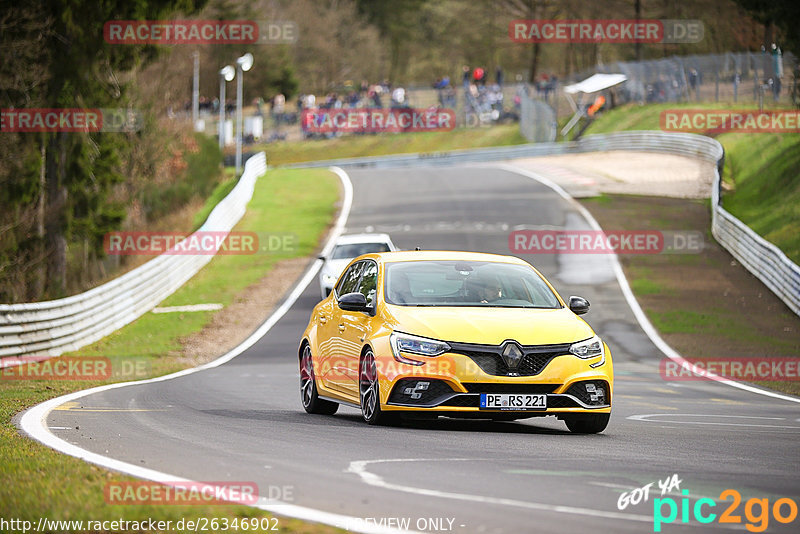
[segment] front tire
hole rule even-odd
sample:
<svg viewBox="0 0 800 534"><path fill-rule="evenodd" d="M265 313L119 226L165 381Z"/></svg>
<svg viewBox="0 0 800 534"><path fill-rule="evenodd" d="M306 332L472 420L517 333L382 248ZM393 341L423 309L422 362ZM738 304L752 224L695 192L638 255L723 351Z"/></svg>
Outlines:
<svg viewBox="0 0 800 534"><path fill-rule="evenodd" d="M361 360L359 376L360 403L363 418L369 425L388 425L396 423L398 419L396 414L383 412L380 407L380 393L377 369L374 354L371 349L367 349Z"/></svg>
<svg viewBox="0 0 800 534"><path fill-rule="evenodd" d="M598 414L582 414L565 416L564 421L569 430L574 433L585 434L593 434L601 432L607 427L610 417L610 413L602 413Z"/></svg>
<svg viewBox="0 0 800 534"><path fill-rule="evenodd" d="M338 410L339 404L319 398L317 390L310 347L307 343L303 349L300 364L300 385L301 401L306 412L311 414L332 415Z"/></svg>

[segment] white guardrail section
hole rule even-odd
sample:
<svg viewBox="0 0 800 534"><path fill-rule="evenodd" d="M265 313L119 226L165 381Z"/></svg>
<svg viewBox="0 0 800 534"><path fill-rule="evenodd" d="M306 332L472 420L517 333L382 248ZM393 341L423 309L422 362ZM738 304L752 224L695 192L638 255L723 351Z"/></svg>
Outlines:
<svg viewBox="0 0 800 534"><path fill-rule="evenodd" d="M141 316L179 288L213 258L213 254L199 255L179 255L163 254L115 279L81 294L57 300L19 304L0 304L0 359L0 368L20 363L14 356L49 357L76 350L98 340ZM212 210L207 219L197 232L229 232L244 214L248 203L253 195L256 179L267 170L266 157L263 151L247 160L241 177L231 192Z"/></svg>
<svg viewBox="0 0 800 534"><path fill-rule="evenodd" d="M716 165L712 194L712 234L735 258L774 293L785 302L794 313L800 315L800 268L773 244L768 242L723 208L720 203L721 174L724 160L724 148L715 140L701 135L652 131L632 131L616 133L591 135L574 142L532 144L494 148L342 159L296 164L289 167L325 167L333 165L341 167L378 167L446 164L482 162L551 155L614 150L628 150L665 153L704 159Z"/></svg>

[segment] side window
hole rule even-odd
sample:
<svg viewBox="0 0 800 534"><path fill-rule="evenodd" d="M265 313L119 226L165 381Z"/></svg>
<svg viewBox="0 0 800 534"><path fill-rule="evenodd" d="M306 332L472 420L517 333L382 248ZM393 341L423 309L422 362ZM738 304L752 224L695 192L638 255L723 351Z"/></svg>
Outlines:
<svg viewBox="0 0 800 534"><path fill-rule="evenodd" d="M356 291L357 284L364 266L364 262L362 261L352 265L341 278L337 287L336 290L337 297L341 297L342 295Z"/></svg>
<svg viewBox="0 0 800 534"><path fill-rule="evenodd" d="M377 288L377 281L378 267L376 263L372 261L364 261L365 265L360 282L356 291L361 293L366 297L367 305L373 306Z"/></svg>

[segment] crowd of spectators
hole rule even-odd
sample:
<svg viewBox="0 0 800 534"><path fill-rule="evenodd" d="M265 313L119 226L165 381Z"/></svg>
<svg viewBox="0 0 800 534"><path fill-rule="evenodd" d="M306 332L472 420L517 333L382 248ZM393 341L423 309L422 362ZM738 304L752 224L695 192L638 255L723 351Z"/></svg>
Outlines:
<svg viewBox="0 0 800 534"><path fill-rule="evenodd" d="M382 108L386 107L383 102L388 102L388 107L392 109L399 109L411 107L406 89L401 86L392 86L386 79L381 82L372 84L364 80L358 86L346 81L341 90L329 92L320 103L314 94L299 94L297 101L297 114L301 116L304 110L325 109ZM305 137L330 137L337 134L331 133L320 134L309 132L306 124L301 124Z"/></svg>
<svg viewBox="0 0 800 534"><path fill-rule="evenodd" d="M463 113L461 117L466 117L469 124L482 124L518 118L519 114L519 97L514 100L513 107L506 107L503 93L504 73L501 67L497 67L492 81L484 67L473 67L463 66L460 91L448 76L439 77L431 86L436 91L437 99L435 107L456 110L461 99ZM311 94L300 94L297 100L297 114L302 115L303 110L326 109L381 108L399 109L413 107L415 103L409 98L409 92L403 86L394 86L386 79L379 83L371 84L365 81L355 87L351 82L346 82L340 90L329 92L322 100ZM303 127L305 137L331 136L333 134L313 134Z"/></svg>
<svg viewBox="0 0 800 534"><path fill-rule="evenodd" d="M436 108L454 110L459 125L475 126L520 119L522 99L537 98L552 106L556 106L556 95L562 81L554 74L542 73L532 85L524 82L520 73L512 83L516 89L508 90L503 70L499 65L491 72L482 66L464 66L456 76L440 76L426 89L393 86L387 79L375 84L365 81L360 83L346 82L324 95L300 94L293 106L284 94L277 94L267 102L256 99L257 115L265 116L265 124L276 132L274 139L286 138L282 126L300 124L304 135L312 137L302 123L303 110L368 108L399 109L424 106L431 110ZM717 99L722 86L731 84L734 102L742 95L746 82L748 95L750 91L760 99L770 94L775 101L781 97L783 76L783 56L780 48L773 44L771 50L763 49L761 54L735 54L700 56L684 60L655 60L640 62L619 63L614 69L627 75L629 80L610 93L612 106L628 102L649 103L699 101L708 97L708 87L712 84ZM220 103L217 98L200 97L199 104L200 115L218 114ZM191 114L191 101L185 101L177 113L187 117ZM224 103L228 115L234 112L235 102L230 99ZM574 81L590 76L590 72L578 74ZM175 119L176 112L170 106L167 115ZM431 96L430 87L435 91L435 103ZM328 133L315 136L338 135Z"/></svg>

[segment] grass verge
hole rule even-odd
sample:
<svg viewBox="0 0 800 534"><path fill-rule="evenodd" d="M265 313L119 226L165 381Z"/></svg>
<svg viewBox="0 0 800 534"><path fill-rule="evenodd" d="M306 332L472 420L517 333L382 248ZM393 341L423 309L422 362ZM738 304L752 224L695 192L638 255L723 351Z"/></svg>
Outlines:
<svg viewBox="0 0 800 534"><path fill-rule="evenodd" d="M174 526L179 519L225 518L229 520L269 516L256 509L233 505L171 506L140 505L107 505L104 499L104 485L110 481L134 480L61 454L22 436L12 422L12 417L26 408L60 395L114 381L10 380L0 380L0 487L0 518L34 521L34 526L40 517L61 520L116 520L140 521L148 518L173 521ZM227 304L250 285L262 279L279 260L308 256L316 249L333 217L338 196L338 180L327 170L312 169L308 170L272 170L259 179L247 212L234 230L295 236L293 249L247 255L218 255L199 273L165 301L162 306L213 302ZM81 349L79 357L104 356L114 361L132 357L147 364L137 379L162 375L187 366L174 356L180 348L181 338L201 330L217 312L194 312L190 313L147 314L92 346ZM281 532L333 532L337 529L280 518L278 522ZM135 529L113 529L118 532L157 532L146 527ZM221 197L213 194L207 204L211 205ZM63 527L64 531L77 530L73 527ZM192 531L172 528L171 532Z"/></svg>

